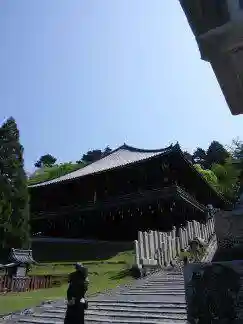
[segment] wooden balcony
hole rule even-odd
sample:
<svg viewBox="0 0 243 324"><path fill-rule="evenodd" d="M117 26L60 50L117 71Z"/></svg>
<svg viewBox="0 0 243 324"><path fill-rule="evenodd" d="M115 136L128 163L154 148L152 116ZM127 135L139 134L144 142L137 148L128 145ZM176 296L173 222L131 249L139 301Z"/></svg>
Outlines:
<svg viewBox="0 0 243 324"><path fill-rule="evenodd" d="M91 202L81 205L63 206L55 210L43 211L36 213L32 213L32 219L51 218L78 212L98 211L107 210L111 209L115 207L120 207L126 205L139 205L152 203L159 200L165 201L170 199L181 200L202 212L206 212L206 207L198 202L195 198L179 186L174 185L174 186L167 187L148 190L132 193L117 197L111 197L108 199L101 201Z"/></svg>

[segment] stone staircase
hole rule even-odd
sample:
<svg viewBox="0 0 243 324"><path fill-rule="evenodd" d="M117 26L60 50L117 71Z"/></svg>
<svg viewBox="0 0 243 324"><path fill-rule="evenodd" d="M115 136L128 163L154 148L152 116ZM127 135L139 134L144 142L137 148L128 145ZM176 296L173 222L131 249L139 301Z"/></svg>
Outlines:
<svg viewBox="0 0 243 324"><path fill-rule="evenodd" d="M185 296L184 279L182 271L183 266L178 264L173 267L168 267L144 278L133 281L130 285L123 286L111 291L100 294L95 297L89 299L89 308L86 312L85 317L85 324L102 324L106 323L129 324L159 324L174 323L182 324L187 323L187 313ZM56 302L48 302L34 309L27 310L20 314L16 314L10 317L4 319L0 319L0 324L59 324L63 323L66 307L64 300L60 300ZM216 237L213 237L206 251L203 262L211 262L217 248L217 244Z"/></svg>
<svg viewBox="0 0 243 324"><path fill-rule="evenodd" d="M89 308L86 312L85 319L85 324L92 324L115 323L120 324L124 323L145 324L187 323L186 305L184 287L184 282L183 275L180 271L170 268L165 271L161 271L153 274L145 278L137 280L130 285L121 287L109 293L105 293L89 299ZM15 315L4 323L43 324L59 324L63 323L66 307L64 301L59 301L54 303L47 303L33 310L21 315Z"/></svg>

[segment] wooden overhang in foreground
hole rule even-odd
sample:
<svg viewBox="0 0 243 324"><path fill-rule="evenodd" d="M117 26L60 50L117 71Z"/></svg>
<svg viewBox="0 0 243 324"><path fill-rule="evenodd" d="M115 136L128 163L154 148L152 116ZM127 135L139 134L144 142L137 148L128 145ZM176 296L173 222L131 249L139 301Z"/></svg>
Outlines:
<svg viewBox="0 0 243 324"><path fill-rule="evenodd" d="M243 0L179 0L197 42L201 55L202 59L209 62L216 76L230 110L233 115L238 115L243 113Z"/></svg>

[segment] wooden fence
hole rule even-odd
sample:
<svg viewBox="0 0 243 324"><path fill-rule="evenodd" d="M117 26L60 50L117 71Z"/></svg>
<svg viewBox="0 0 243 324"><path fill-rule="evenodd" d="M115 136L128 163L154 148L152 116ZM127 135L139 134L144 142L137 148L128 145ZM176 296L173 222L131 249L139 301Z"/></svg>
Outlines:
<svg viewBox="0 0 243 324"><path fill-rule="evenodd" d="M52 276L33 276L20 278L16 277L1 276L0 279L0 293L4 294L8 292L17 292L30 291L40 289L50 288L53 287L53 280Z"/></svg>

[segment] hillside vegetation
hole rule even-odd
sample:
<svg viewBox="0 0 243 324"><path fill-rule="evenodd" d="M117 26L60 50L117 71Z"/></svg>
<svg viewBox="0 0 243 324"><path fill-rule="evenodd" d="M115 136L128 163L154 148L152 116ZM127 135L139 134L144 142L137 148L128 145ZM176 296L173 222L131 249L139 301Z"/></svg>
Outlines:
<svg viewBox="0 0 243 324"><path fill-rule="evenodd" d="M36 170L33 174L29 176L28 183L30 185L32 185L48 181L54 179L55 179L64 175L82 168L87 164L85 163L74 163L68 162L70 163L65 163L57 165L51 166L45 166L41 168Z"/></svg>
<svg viewBox="0 0 243 324"><path fill-rule="evenodd" d="M71 162L56 164L57 158L50 154L46 154L40 157L40 159L35 163L36 171L30 175L28 181L28 185L32 185L48 181L62 176L82 168L88 164L96 161L108 155L112 151L108 146L103 150L96 149L88 151L86 154L83 154L81 159L76 161L76 163Z"/></svg>

